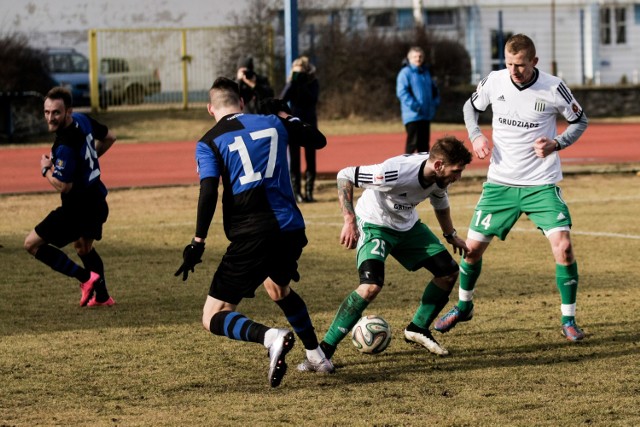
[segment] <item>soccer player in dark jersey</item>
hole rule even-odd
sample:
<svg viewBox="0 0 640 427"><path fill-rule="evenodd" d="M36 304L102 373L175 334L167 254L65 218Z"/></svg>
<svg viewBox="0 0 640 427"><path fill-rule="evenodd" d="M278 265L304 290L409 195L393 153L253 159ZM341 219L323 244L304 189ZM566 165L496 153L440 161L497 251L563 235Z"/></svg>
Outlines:
<svg viewBox="0 0 640 427"><path fill-rule="evenodd" d="M106 200L107 190L100 178L101 174L98 158L112 146L116 139L113 133L105 126L85 114L73 113L71 92L62 87L55 87L47 93L44 103L44 113L49 132L55 133L56 137L50 155L42 155L40 162L42 176L61 194L61 206L54 210L27 235L24 244L25 249L37 259L56 271L79 280L81 293L80 306L112 306L115 302L108 292L106 286L103 261L93 246L93 242L102 238L102 227L108 217L108 206ZM84 266L74 263L60 248L72 243Z"/></svg>
<svg viewBox="0 0 640 427"><path fill-rule="evenodd" d="M201 260L205 247L205 240L217 205L219 181L223 183L222 201L224 232L230 243L214 275L203 310L202 325L213 334L236 340L263 344L268 350L270 361L268 379L271 387L277 387L288 369L284 358L294 345L295 336L290 330L267 327L250 319L235 310L242 299L254 297L256 289L263 283L270 298L279 306L306 349L306 359L301 365L308 371L330 373L335 370L320 348L305 302L289 285L292 280L296 282L300 279L297 262L307 241L304 221L296 202L290 179L287 157L288 145L295 145L318 149L326 146L326 139L320 131L290 115L284 102L271 99L269 110L274 114L242 114L244 104L236 82L220 76L212 85L208 110L217 122L197 143L196 158L200 180L200 188L195 236L183 252L183 263L175 274L187 279L188 275Z"/></svg>

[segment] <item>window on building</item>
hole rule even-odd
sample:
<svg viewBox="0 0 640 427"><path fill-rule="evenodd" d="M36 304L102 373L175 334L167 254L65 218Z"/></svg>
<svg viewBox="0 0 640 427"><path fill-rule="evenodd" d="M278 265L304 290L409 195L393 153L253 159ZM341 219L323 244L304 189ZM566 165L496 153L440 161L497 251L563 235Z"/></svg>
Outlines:
<svg viewBox="0 0 640 427"><path fill-rule="evenodd" d="M600 41L602 45L621 44L627 44L627 17L626 8L616 7L602 7L600 10Z"/></svg>
<svg viewBox="0 0 640 427"><path fill-rule="evenodd" d="M504 68L504 47L506 42L513 34L513 32L502 32L502 34L497 30L491 30L491 60L492 70L498 70Z"/></svg>
<svg viewBox="0 0 640 427"><path fill-rule="evenodd" d="M444 10L428 10L426 14L426 24L429 26L452 26L456 24L456 16L457 18L456 10L450 9L446 9Z"/></svg>
<svg viewBox="0 0 640 427"><path fill-rule="evenodd" d="M611 17L611 12L609 8L600 8L600 41L602 45L607 45L611 44L611 23L610 25Z"/></svg>
<svg viewBox="0 0 640 427"><path fill-rule="evenodd" d="M427 26L431 28L436 27L449 27L457 25L458 19L458 15L457 10L453 9L435 10L429 10L423 9L423 20ZM404 8L406 9L397 9L397 13L396 17L397 21L397 27L400 29L411 29L415 24L413 13L413 9Z"/></svg>
<svg viewBox="0 0 640 427"><path fill-rule="evenodd" d="M410 29L415 26L415 22L412 9L398 9L397 14L397 25L398 29L403 30Z"/></svg>
<svg viewBox="0 0 640 427"><path fill-rule="evenodd" d="M626 44L627 40L626 35L626 8L615 8L615 20L616 40L616 44Z"/></svg>
<svg viewBox="0 0 640 427"><path fill-rule="evenodd" d="M395 25L395 11L374 11L367 13L367 25L369 28L384 27L391 27Z"/></svg>

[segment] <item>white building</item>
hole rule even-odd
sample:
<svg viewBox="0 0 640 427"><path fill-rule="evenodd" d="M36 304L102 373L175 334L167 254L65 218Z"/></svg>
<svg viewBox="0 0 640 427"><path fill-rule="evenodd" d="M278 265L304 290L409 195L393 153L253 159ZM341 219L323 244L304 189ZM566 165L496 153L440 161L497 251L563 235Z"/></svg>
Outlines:
<svg viewBox="0 0 640 427"><path fill-rule="evenodd" d="M426 28L437 34L460 41L470 54L475 81L499 66L501 50L498 46L501 33L503 41L510 34L525 33L533 39L537 47L540 69L557 74L570 84L616 84L621 82L638 83L640 67L640 1L631 0L422 0ZM346 20L352 26L375 27L382 31L404 31L414 26L413 7L417 0L355 0Z"/></svg>
<svg viewBox="0 0 640 427"><path fill-rule="evenodd" d="M640 67L640 1L634 0L423 0L425 22L428 29L435 33L458 40L465 46L471 57L474 82L499 65L501 50L498 46L501 34L526 33L536 42L541 70L556 73L572 86L587 83L597 84L638 83ZM251 4L251 0L138 0L60 0L53 2L42 0L19 1L13 0L0 0L0 26L5 34L15 32L27 34L34 46L46 47L51 46L74 47L81 51L87 51L87 29L94 28L203 27L233 25L232 14L240 14ZM301 11L307 4L321 5L307 22L322 23L337 17L350 28L374 27L382 31L405 31L413 27L413 0L352 0L348 9L328 10L331 1L311 0L297 0Z"/></svg>

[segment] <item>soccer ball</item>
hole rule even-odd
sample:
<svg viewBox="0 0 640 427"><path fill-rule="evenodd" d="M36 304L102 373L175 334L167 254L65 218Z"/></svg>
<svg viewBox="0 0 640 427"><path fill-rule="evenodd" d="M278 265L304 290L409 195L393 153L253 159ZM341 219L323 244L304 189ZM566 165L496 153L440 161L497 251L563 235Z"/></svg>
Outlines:
<svg viewBox="0 0 640 427"><path fill-rule="evenodd" d="M352 342L359 351L366 354L378 354L385 350L389 345L391 338L391 329L388 323L382 317L375 315L370 315L361 317L352 330Z"/></svg>

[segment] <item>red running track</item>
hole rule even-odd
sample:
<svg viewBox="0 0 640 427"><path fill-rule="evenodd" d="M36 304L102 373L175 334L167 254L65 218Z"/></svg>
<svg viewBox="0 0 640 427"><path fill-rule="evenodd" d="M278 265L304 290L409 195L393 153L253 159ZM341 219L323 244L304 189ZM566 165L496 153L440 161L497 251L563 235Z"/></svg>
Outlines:
<svg viewBox="0 0 640 427"><path fill-rule="evenodd" d="M196 184L198 180L194 157L195 141L183 142L127 143L116 144L100 159L104 183L111 188ZM560 154L564 165L606 164L615 163L640 163L640 141L636 140L640 134L640 123L610 124L592 124L578 142ZM327 147L317 152L318 174L325 176L334 176L337 171L346 166L377 163L403 152L405 134L383 134L330 136ZM50 185L41 177L39 158L48 151L43 147L2 147L0 151L0 194L53 191ZM466 130L432 132L432 141L448 133L466 141ZM468 169L486 169L489 161L474 159ZM485 128L486 135L490 136L490 130Z"/></svg>

